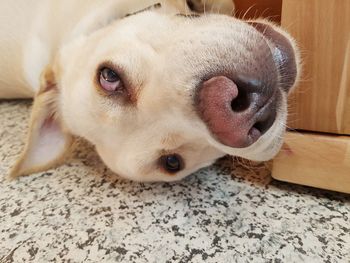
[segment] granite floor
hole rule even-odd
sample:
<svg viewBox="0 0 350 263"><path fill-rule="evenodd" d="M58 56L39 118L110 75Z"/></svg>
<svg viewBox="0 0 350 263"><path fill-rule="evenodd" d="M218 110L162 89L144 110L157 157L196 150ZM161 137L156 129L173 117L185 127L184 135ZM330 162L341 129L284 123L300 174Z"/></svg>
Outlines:
<svg viewBox="0 0 350 263"><path fill-rule="evenodd" d="M324 191L272 181L265 164L247 168L226 158L178 183L163 183L143 184L121 180L107 170L89 145L80 142L72 158L64 165L54 170L10 182L5 179L9 168L20 151L25 133L30 106L30 102L0 102L0 262L226 262L350 262L350 195Z"/></svg>

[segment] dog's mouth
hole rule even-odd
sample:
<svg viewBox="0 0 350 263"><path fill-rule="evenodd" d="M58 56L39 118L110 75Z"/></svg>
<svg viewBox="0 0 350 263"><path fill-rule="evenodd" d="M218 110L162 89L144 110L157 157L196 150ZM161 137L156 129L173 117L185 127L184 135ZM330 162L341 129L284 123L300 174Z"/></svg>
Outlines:
<svg viewBox="0 0 350 263"><path fill-rule="evenodd" d="M276 31L271 25L265 23L255 22L247 22L252 26L264 36L268 40L272 52L273 58L278 68L280 78L284 81L280 81L281 88L287 91L294 85L297 79L297 60L295 48L294 49L291 40L281 33Z"/></svg>

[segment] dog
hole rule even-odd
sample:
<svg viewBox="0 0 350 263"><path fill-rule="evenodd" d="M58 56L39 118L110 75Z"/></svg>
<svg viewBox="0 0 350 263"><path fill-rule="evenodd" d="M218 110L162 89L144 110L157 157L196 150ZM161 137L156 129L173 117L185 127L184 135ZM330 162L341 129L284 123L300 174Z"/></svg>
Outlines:
<svg viewBox="0 0 350 263"><path fill-rule="evenodd" d="M185 1L181 0L106 0L102 2L98 0L5 0L0 2L0 59L0 98L6 99L34 97L27 142L21 155L10 173L11 179L49 169L62 163L75 137L82 137L93 144L104 163L119 176L138 181L172 181L179 180L201 168L210 165L217 159L227 154L257 161L266 161L274 157L281 148L287 116L287 96L296 84L300 73L298 49L292 37L273 23L263 19L242 21L231 16L235 4L230 0Z"/></svg>

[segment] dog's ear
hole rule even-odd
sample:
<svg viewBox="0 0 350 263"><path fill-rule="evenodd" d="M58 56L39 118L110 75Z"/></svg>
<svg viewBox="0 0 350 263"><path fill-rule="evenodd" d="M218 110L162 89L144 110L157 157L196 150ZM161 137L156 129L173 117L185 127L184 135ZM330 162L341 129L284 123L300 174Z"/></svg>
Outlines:
<svg viewBox="0 0 350 263"><path fill-rule="evenodd" d="M64 128L61 121L58 110L58 100L57 102L59 91L55 79L55 75L51 67L47 67L41 75L41 86L39 91L34 100L31 116L28 136L24 150L10 173L10 177L14 178L49 169L59 164L63 159L72 143L72 137Z"/></svg>

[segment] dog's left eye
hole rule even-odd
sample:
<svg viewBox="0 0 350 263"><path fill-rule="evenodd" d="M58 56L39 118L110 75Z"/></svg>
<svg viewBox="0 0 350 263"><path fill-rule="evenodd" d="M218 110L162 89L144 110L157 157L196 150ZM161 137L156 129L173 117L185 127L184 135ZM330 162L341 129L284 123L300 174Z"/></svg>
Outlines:
<svg viewBox="0 0 350 263"><path fill-rule="evenodd" d="M100 71L99 81L102 88L107 91L110 92L122 91L123 87L123 84L121 79L117 73L113 70L107 67L103 68Z"/></svg>
<svg viewBox="0 0 350 263"><path fill-rule="evenodd" d="M172 154L170 155L166 155L161 157L160 160L161 166L169 173L173 174L178 172L184 168L183 166L184 166L182 158L177 154Z"/></svg>

